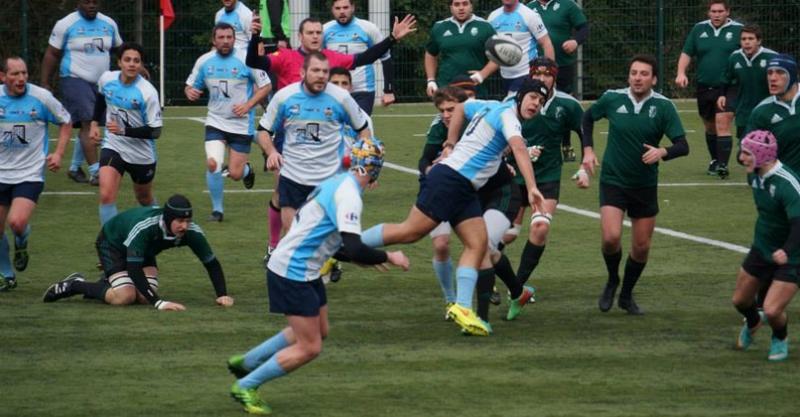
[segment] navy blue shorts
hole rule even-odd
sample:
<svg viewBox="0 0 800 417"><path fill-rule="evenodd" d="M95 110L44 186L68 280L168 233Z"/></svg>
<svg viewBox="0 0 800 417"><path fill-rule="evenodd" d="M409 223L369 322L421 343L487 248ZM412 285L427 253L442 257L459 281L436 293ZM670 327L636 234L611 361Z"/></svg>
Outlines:
<svg viewBox="0 0 800 417"><path fill-rule="evenodd" d="M156 170L156 163L148 164L132 164L127 162L114 150L107 148L102 148L100 152L99 167L109 166L115 169L122 177L127 171L133 182L140 185L152 183Z"/></svg>
<svg viewBox="0 0 800 417"><path fill-rule="evenodd" d="M506 78L502 78L503 86L504 90L508 93L512 93L513 94L517 92L525 79L530 77L526 75L515 78L508 79Z"/></svg>
<svg viewBox="0 0 800 417"><path fill-rule="evenodd" d="M307 198L316 187L308 185L300 184L285 177L281 176L279 180L278 192L279 194L279 207L290 207L298 210L305 202Z"/></svg>
<svg viewBox="0 0 800 417"><path fill-rule="evenodd" d="M79 126L81 122L87 122L92 121L97 91L97 86L89 82L79 78L69 77L64 77L59 80L61 95L61 101L70 115L75 127Z"/></svg>
<svg viewBox="0 0 800 417"><path fill-rule="evenodd" d="M369 92L363 91L361 92L353 92L351 95L356 102L363 111L369 115L372 115L375 99L375 92Z"/></svg>
<svg viewBox="0 0 800 417"><path fill-rule="evenodd" d="M269 311L273 313L307 317L313 317L318 316L321 308L327 304L327 298L324 284L320 278L312 281L296 281L285 278L267 269L267 281L269 304Z"/></svg>
<svg viewBox="0 0 800 417"><path fill-rule="evenodd" d="M454 227L461 222L468 219L482 216L481 206L476 191L470 181L448 166L436 163L425 177L420 179L420 188L415 205L419 210L438 223L446 220Z"/></svg>
<svg viewBox="0 0 800 417"><path fill-rule="evenodd" d="M43 190L44 182L21 182L23 183L9 184L0 183L0 206L9 207L14 198L25 198L37 203L40 195Z"/></svg>
<svg viewBox="0 0 800 417"><path fill-rule="evenodd" d="M211 126L205 126L205 141L221 140L226 142L229 147L240 153L249 153L251 149L251 145L255 136L251 135L238 134L226 132Z"/></svg>

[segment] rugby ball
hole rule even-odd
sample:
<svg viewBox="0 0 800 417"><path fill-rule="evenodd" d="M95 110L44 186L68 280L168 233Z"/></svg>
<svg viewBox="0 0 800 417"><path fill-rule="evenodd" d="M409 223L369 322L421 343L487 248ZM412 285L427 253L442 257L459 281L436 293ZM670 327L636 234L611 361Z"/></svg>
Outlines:
<svg viewBox="0 0 800 417"><path fill-rule="evenodd" d="M485 53L488 59L501 66L513 66L517 64L521 61L523 54L522 48L512 39L508 37L499 35L494 35L487 40L485 44Z"/></svg>

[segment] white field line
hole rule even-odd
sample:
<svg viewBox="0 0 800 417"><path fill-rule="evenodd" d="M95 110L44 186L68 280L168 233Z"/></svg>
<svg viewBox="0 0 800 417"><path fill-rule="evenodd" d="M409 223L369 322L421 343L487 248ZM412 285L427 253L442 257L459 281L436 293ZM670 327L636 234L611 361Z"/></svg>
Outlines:
<svg viewBox="0 0 800 417"><path fill-rule="evenodd" d="M93 196L98 194L96 192L86 191L45 191L41 194L45 195L68 196ZM274 191L273 189L249 189L251 190L243 189L245 190L239 189L240 190L233 189L235 190L224 190L223 192L226 194L253 193L270 193ZM209 194L208 190L203 190L203 193Z"/></svg>

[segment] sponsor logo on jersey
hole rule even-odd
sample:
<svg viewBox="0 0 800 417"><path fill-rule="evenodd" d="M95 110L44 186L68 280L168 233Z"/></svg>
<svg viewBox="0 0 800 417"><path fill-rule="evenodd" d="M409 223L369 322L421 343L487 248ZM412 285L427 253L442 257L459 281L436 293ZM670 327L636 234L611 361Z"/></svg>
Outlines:
<svg viewBox="0 0 800 417"><path fill-rule="evenodd" d="M4 118L5 116L5 107L0 107L0 118Z"/></svg>
<svg viewBox="0 0 800 417"><path fill-rule="evenodd" d="M734 67L734 69L742 69L742 68L741 64L737 62Z"/></svg>
<svg viewBox="0 0 800 417"><path fill-rule="evenodd" d="M84 35L86 31L85 30L83 27L78 27L76 31L77 35Z"/></svg>
<svg viewBox="0 0 800 417"><path fill-rule="evenodd" d="M208 66L206 69L207 74L211 75L212 74L214 73L215 69L215 67L213 66Z"/></svg>
<svg viewBox="0 0 800 417"><path fill-rule="evenodd" d="M553 11L557 11L560 7L560 3L556 3L553 7Z"/></svg>
<svg viewBox="0 0 800 417"><path fill-rule="evenodd" d="M771 119L771 123L774 124L778 123L782 121L783 121L783 117L782 119L778 114L774 114L772 118Z"/></svg>
<svg viewBox="0 0 800 417"><path fill-rule="evenodd" d="M352 37L353 42L354 41L358 41L359 39L359 34L354 32L351 37Z"/></svg>
<svg viewBox="0 0 800 417"><path fill-rule="evenodd" d="M29 113L29 117L32 119L36 119L38 117L38 113L36 108L34 107L33 109L32 107Z"/></svg>
<svg viewBox="0 0 800 417"><path fill-rule="evenodd" d="M757 178L753 178L751 185L751 187L755 189L759 189L760 188L759 185Z"/></svg>
<svg viewBox="0 0 800 417"><path fill-rule="evenodd" d="M231 67L230 73L231 71L232 75L236 76L238 74L239 70L237 67L233 67L232 69Z"/></svg>
<svg viewBox="0 0 800 417"><path fill-rule="evenodd" d="M517 31L521 31L522 29L522 23L520 21L516 21L514 27L515 30Z"/></svg>
<svg viewBox="0 0 800 417"><path fill-rule="evenodd" d="M300 106L299 104L295 104L291 106L290 107L288 110L289 115L299 115L300 113Z"/></svg>
<svg viewBox="0 0 800 417"><path fill-rule="evenodd" d="M648 114L651 119L655 118L657 113L657 110L655 106L650 106Z"/></svg>
<svg viewBox="0 0 800 417"><path fill-rule="evenodd" d="M621 105L616 111L616 113L621 114L626 114L628 113L627 108L623 105Z"/></svg>
<svg viewBox="0 0 800 417"><path fill-rule="evenodd" d="M352 212L345 214L345 219L351 222L357 222L359 218L358 214Z"/></svg>
<svg viewBox="0 0 800 417"><path fill-rule="evenodd" d="M478 29L475 27L474 27L470 29L470 34L473 36L477 36L478 34Z"/></svg>
<svg viewBox="0 0 800 417"><path fill-rule="evenodd" d="M446 30L442 36L445 37L447 37L452 36L452 32L451 34L450 30Z"/></svg>
<svg viewBox="0 0 800 417"><path fill-rule="evenodd" d="M707 33L705 32L704 32L698 37L701 38L707 38L709 37Z"/></svg>

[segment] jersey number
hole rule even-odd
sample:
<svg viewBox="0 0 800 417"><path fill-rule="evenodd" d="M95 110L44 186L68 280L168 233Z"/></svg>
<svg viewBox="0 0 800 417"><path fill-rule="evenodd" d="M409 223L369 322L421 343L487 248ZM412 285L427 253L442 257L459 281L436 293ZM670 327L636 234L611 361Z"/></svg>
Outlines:
<svg viewBox="0 0 800 417"><path fill-rule="evenodd" d="M465 135L471 135L478 125L486 115L488 112L488 108L486 108L482 110L472 119L465 132Z"/></svg>

